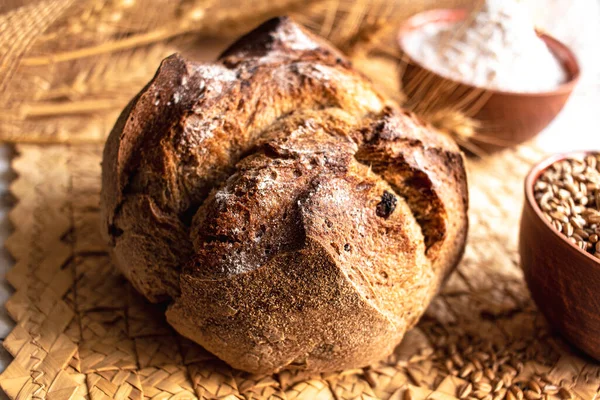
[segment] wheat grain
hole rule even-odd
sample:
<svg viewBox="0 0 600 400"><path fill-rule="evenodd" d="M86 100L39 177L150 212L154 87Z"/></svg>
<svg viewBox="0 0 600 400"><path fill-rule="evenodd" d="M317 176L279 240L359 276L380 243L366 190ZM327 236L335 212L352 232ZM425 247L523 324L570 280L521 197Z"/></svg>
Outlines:
<svg viewBox="0 0 600 400"><path fill-rule="evenodd" d="M570 243L584 251L600 257L600 246L598 246L598 224L600 224L600 188L599 155L589 154L584 157L562 160L555 163L544 170L534 185L534 196L544 216L555 230L564 235Z"/></svg>
<svg viewBox="0 0 600 400"><path fill-rule="evenodd" d="M483 371L476 371L471 374L471 381L474 383L478 383L482 380L483 376Z"/></svg>
<svg viewBox="0 0 600 400"><path fill-rule="evenodd" d="M466 384L462 386L458 392L458 396L460 399L464 399L468 397L471 392L473 387L471 383L466 383Z"/></svg>
<svg viewBox="0 0 600 400"><path fill-rule="evenodd" d="M460 371L459 376L462 378L464 378L468 376L473 371L474 367L475 366L471 363L469 363Z"/></svg>
<svg viewBox="0 0 600 400"><path fill-rule="evenodd" d="M552 395L558 394L559 390L559 389L557 386L553 385L545 385L543 389L543 393L545 394Z"/></svg>
<svg viewBox="0 0 600 400"><path fill-rule="evenodd" d="M561 387L558 392L559 397L563 400L570 400L574 398L574 396L572 392L566 388L565 387Z"/></svg>
<svg viewBox="0 0 600 400"><path fill-rule="evenodd" d="M493 388L493 392L499 392L504 386L504 381L501 379L497 381Z"/></svg>
<svg viewBox="0 0 600 400"><path fill-rule="evenodd" d="M539 394L543 391L542 390L540 386L535 380L532 379L527 382L527 386L533 391Z"/></svg>
<svg viewBox="0 0 600 400"><path fill-rule="evenodd" d="M524 390L524 395L525 399L532 400L538 400L542 398L542 397L541 393L538 393L534 391L530 390L526 390L525 392Z"/></svg>
<svg viewBox="0 0 600 400"><path fill-rule="evenodd" d="M517 385L513 385L510 390L517 400L523 400L524 396L523 392Z"/></svg>

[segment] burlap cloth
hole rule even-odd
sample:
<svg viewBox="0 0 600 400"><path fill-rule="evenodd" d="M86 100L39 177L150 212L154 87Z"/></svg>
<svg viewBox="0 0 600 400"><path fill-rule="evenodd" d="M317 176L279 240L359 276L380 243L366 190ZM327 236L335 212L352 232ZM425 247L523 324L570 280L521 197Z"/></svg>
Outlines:
<svg viewBox="0 0 600 400"><path fill-rule="evenodd" d="M369 368L312 376L297 372L284 372L270 376L252 376L229 368L199 347L180 337L166 324L161 306L150 305L114 270L99 234L98 196L100 185L101 146L59 146L18 145L13 166L18 176L11 189L18 201L10 216L16 230L6 244L17 262L6 278L17 290L6 306L18 324L3 344L15 359L0 377L0 386L12 399L127 399L264 398L287 399L432 399L477 398L481 399L596 398L600 382L600 366L568 347L548 326L531 301L518 264L517 235L522 197L522 179L531 164L543 155L532 147L523 147L469 163L471 228L465 258L417 326L389 359Z"/></svg>

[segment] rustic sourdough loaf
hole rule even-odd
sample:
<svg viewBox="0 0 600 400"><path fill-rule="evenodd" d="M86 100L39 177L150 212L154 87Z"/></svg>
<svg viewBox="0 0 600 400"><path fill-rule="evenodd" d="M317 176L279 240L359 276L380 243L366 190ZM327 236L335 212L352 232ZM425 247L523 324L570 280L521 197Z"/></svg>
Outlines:
<svg viewBox="0 0 600 400"><path fill-rule="evenodd" d="M166 317L173 327L236 368L255 373L267 373L287 368L323 371L365 366L391 353L407 329L414 325L463 252L467 227L467 188L462 156L452 140L436 134L402 110L388 104L337 50L284 17L266 22L231 46L214 64L198 64L174 55L163 61L155 77L124 110L109 137L104 151L102 203L103 229L118 267L139 291L152 301L171 301Z"/></svg>

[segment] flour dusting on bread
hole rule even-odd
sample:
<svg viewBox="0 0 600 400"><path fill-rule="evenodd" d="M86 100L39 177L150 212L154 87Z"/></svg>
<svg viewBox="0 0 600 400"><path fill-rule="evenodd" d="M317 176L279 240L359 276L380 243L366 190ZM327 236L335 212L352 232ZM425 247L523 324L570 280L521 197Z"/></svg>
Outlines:
<svg viewBox="0 0 600 400"><path fill-rule="evenodd" d="M296 24L291 24L281 29L277 30L272 33L272 36L276 42L282 43L291 50L298 51L314 50L318 48L318 44L313 40Z"/></svg>

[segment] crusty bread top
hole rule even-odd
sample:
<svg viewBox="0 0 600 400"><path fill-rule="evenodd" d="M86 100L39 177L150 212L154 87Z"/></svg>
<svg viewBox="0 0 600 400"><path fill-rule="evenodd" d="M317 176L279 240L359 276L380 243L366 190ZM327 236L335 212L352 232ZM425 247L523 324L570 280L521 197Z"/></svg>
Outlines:
<svg viewBox="0 0 600 400"><path fill-rule="evenodd" d="M184 61L178 54L165 59L154 78L124 110L106 144L103 166L103 204L104 232L121 259L122 269L142 293L152 300L178 296L181 272L211 280L257 268L276 254L301 246L303 237L310 234L323 240L334 234L327 225L372 227L371 232L355 232L343 239L358 252L344 253L345 243L331 242L332 250L340 255L340 264L399 263L398 257L426 257L434 272L445 275L461 256L466 232L467 192L462 157L452 140L436 134L412 116L388 104L337 50L284 17L269 21L231 46L214 65ZM364 202L376 212L360 223L349 220L339 210L363 209ZM373 280L354 273L358 288L367 292ZM381 296L381 310L394 309L392 297ZM156 239L151 243L137 236L141 232ZM375 242L364 238L371 234Z"/></svg>

